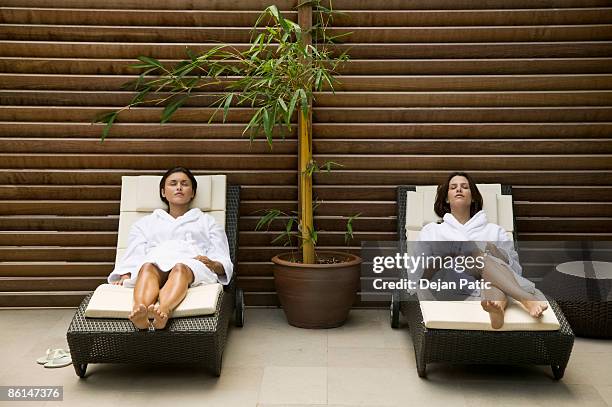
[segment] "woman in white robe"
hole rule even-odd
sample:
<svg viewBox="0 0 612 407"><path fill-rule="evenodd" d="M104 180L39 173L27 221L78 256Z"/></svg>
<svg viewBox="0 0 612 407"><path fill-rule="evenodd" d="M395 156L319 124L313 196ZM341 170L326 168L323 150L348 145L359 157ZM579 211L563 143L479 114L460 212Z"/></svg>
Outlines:
<svg viewBox="0 0 612 407"><path fill-rule="evenodd" d="M465 173L457 172L449 175L446 182L438 187L434 209L437 215L443 218L443 223L433 222L423 227L419 236L420 255L459 254L457 253L436 253L436 249L447 252L458 251L465 255L466 246L471 257L483 259L484 267L468 269L464 275L457 274L454 270L440 270L432 268L425 270L423 276L431 280L436 274L443 279L465 279L474 281L478 279L490 283L490 288L471 292L482 297L481 306L489 313L493 329L502 328L504 321L504 311L507 305L507 295L511 296L519 302L529 314L536 318L541 317L547 305L536 297L534 284L522 276L522 271L513 242L501 226L488 222L486 215L482 209L483 203L482 197L471 177ZM483 242L479 247L478 243L470 244L465 242ZM428 242L456 242L437 244ZM452 248L459 245L458 249Z"/></svg>
<svg viewBox="0 0 612 407"><path fill-rule="evenodd" d="M233 270L227 238L222 227L216 223L213 217L197 208L189 209L189 205L195 196L197 188L197 182L189 170L181 167L177 167L166 172L160 183L160 198L169 205L168 212L160 209L134 223L130 230L127 249L122 259L108 277L110 283L134 288L134 307L129 317L138 329L148 329L150 324L157 329L163 329L174 310L184 298L190 286L215 283L229 284ZM159 306L153 305L159 300Z"/></svg>

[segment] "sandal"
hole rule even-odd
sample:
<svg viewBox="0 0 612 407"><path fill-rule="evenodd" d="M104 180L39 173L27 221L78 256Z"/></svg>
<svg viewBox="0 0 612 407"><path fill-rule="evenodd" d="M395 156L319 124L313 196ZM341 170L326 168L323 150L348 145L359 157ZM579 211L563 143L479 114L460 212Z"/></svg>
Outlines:
<svg viewBox="0 0 612 407"><path fill-rule="evenodd" d="M43 365L51 361L55 356L54 356L56 352L57 352L62 349L47 349L46 351L46 355L37 359L36 362L38 364Z"/></svg>
<svg viewBox="0 0 612 407"><path fill-rule="evenodd" d="M56 349L54 350L49 350L46 359L46 363L39 363L44 365L45 368L58 368L67 366L73 363L72 361L70 353L63 349ZM38 358L37 363L41 361L46 358Z"/></svg>

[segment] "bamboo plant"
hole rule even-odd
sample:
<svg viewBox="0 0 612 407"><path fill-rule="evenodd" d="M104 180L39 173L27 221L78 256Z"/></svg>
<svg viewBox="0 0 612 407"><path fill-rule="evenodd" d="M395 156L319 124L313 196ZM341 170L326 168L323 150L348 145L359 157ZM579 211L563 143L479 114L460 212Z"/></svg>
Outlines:
<svg viewBox="0 0 612 407"><path fill-rule="evenodd" d="M329 45L338 39L327 35L327 28L334 14L332 7L324 7L319 0L301 4L297 10L303 18L299 24L284 17L275 5L266 8L254 25L249 48L243 51L222 44L197 55L188 50L188 59L170 67L151 57L141 56L139 64L132 66L143 70L137 80L128 85L138 92L127 106L99 117L96 121L105 123L102 140L106 138L118 115L124 110L147 103L164 106L160 121L165 124L188 99L210 96L206 90L223 88L222 92L216 92L215 113L222 114L224 123L233 106L250 107L255 110L243 133L248 135L251 141L263 134L272 149L274 137L283 137L294 132L296 115L298 124L298 196L299 204L296 218L289 216L285 232L281 236L288 236L291 244L292 227L298 226L297 239L302 251L302 263L316 264L315 251L317 235L313 222L312 174L323 169L329 170L338 164L330 162L319 164L312 158L312 101L316 92L326 89L333 91L336 81L334 75L338 66L349 58L346 54L334 55ZM278 217L286 214L272 209L259 221L258 228L271 224ZM347 224L347 236L352 237L352 216Z"/></svg>

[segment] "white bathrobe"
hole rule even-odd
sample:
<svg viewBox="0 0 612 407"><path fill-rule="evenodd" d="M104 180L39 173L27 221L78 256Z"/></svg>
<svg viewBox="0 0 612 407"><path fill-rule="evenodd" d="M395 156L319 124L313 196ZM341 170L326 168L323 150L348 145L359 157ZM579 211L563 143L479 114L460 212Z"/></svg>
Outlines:
<svg viewBox="0 0 612 407"><path fill-rule="evenodd" d="M228 284L231 279L233 268L229 252L229 245L224 231L215 221L213 217L197 208L193 208L178 218L174 218L164 210L157 209L151 214L135 222L131 227L128 240L128 246L122 259L108 277L108 282L113 282L119 280L121 275L131 272L131 278L123 282L125 287L134 287L140 269L144 263L155 263L161 271L168 272L178 263L186 264L194 273L194 280L191 286L215 283ZM220 262L224 267L225 275L220 277L201 262L195 259L197 255L206 256L212 260Z"/></svg>
<svg viewBox="0 0 612 407"><path fill-rule="evenodd" d="M443 222L439 224L435 222L430 223L424 226L419 235L419 241L424 242L444 241L463 242L469 241L483 243L490 242L496 246L508 259L508 263L505 263L501 260L493 256L491 258L501 264L506 266L512 270L518 284L527 291L533 293L535 290L535 284L522 276L522 268L519 262L518 254L514 247L513 241L509 238L507 233L503 228L496 224L488 222L485 212L481 210L464 224L462 224L450 213L446 213L443 218ZM436 255L434 245L430 244L418 245L418 250L425 255ZM456 272L446 273L446 276L457 276ZM479 289L470 294L477 296L480 295ZM462 278L474 279L465 273ZM445 250L449 244L445 244Z"/></svg>

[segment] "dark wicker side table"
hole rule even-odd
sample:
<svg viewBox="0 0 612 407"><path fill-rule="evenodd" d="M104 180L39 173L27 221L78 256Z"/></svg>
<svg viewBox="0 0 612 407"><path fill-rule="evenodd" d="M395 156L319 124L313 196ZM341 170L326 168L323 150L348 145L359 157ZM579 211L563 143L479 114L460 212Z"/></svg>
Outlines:
<svg viewBox="0 0 612 407"><path fill-rule="evenodd" d="M546 290L554 295L574 332L578 336L598 338L612 338L612 263L599 261L573 261L560 264L556 267L556 272L546 280Z"/></svg>

